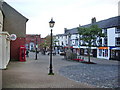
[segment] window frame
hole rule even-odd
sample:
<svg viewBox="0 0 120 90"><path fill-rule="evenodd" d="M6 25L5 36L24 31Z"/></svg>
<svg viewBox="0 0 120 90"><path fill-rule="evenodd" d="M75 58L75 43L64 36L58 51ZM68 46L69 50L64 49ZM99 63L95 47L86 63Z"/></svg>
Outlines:
<svg viewBox="0 0 120 90"><path fill-rule="evenodd" d="M116 46L120 46L120 41L120 37L116 37L115 40L115 44ZM118 38L119 40L117 40Z"/></svg>
<svg viewBox="0 0 120 90"><path fill-rule="evenodd" d="M115 30L116 35L118 33L120 33L120 27L116 27Z"/></svg>

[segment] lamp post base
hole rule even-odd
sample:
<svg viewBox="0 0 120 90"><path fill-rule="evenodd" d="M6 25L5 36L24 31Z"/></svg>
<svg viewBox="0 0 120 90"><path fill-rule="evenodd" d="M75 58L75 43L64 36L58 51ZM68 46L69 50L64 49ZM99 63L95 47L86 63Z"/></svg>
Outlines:
<svg viewBox="0 0 120 90"><path fill-rule="evenodd" d="M48 73L48 75L54 75L54 73Z"/></svg>
<svg viewBox="0 0 120 90"><path fill-rule="evenodd" d="M53 71L54 70L50 69L48 75L54 75Z"/></svg>

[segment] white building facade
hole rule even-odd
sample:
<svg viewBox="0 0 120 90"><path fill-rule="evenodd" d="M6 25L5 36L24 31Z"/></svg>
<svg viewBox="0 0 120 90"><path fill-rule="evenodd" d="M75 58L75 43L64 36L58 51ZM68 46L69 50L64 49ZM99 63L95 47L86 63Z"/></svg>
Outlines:
<svg viewBox="0 0 120 90"><path fill-rule="evenodd" d="M98 27L102 28L103 33L107 35L105 36L107 37L101 38L101 42L96 43L96 46L92 47L91 48L91 56L95 57L109 60L111 59L120 60L120 16L115 16L117 17L114 17L104 20L97 22L93 23L99 26ZM80 40L80 34L79 36L77 28L70 29L66 29L65 27L65 32L62 37L62 39L58 39L59 45L63 45L65 47L70 46L72 51L74 51L80 55L87 55L87 49L88 47L84 44L86 44L85 42ZM80 26L83 27L88 27L93 24L87 24L89 25ZM57 35L57 37L61 37L62 36ZM68 38L64 38L64 37L66 37Z"/></svg>
<svg viewBox="0 0 120 90"><path fill-rule="evenodd" d="M120 16L116 16L118 17L114 17L107 20L107 22L110 24L108 24L104 22L106 26L105 27L107 28L103 29L105 32L107 37L102 39L102 47L98 47L97 52L98 52L97 55L98 58L103 58L109 60L111 59L120 60L120 24L119 19L120 21Z"/></svg>

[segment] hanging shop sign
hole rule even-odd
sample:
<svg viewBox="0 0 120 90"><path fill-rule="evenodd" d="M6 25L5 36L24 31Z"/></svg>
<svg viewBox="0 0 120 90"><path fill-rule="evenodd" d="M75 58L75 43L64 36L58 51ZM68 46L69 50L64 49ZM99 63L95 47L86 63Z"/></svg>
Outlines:
<svg viewBox="0 0 120 90"><path fill-rule="evenodd" d="M17 37L15 34L11 34L10 36L10 40L14 41L15 39L16 41Z"/></svg>

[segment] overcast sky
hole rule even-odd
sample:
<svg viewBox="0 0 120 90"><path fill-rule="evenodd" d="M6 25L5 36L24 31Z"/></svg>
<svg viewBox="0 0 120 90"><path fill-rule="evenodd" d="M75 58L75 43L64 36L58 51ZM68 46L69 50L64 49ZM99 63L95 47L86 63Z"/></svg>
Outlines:
<svg viewBox="0 0 120 90"><path fill-rule="evenodd" d="M68 28L68 29L77 27L80 25L78 24L83 25L91 23L91 19L92 17L96 17L97 21L98 21L113 17L118 15L118 1L120 1L120 0L3 0L5 1L14 8L27 18L30 20L27 23L27 28L26 26L27 34L41 34L42 37L44 37L49 34L50 34L49 22L52 16L55 22L55 26L53 29L53 34L60 34L64 33L64 28Z"/></svg>

